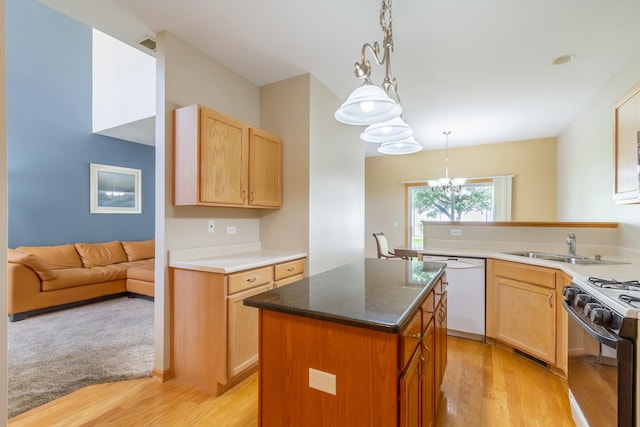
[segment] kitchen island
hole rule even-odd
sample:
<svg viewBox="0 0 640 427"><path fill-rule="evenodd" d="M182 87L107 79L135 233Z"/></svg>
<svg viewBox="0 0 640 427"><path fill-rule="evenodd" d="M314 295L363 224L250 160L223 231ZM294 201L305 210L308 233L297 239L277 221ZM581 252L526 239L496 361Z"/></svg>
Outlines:
<svg viewBox="0 0 640 427"><path fill-rule="evenodd" d="M413 261L366 259L330 271L306 278L283 288L279 288L245 299L243 304L259 308L259 417L261 426L319 426L334 425L367 426L375 425L394 426L429 425L434 418L441 380L446 364L446 281L445 264Z"/></svg>

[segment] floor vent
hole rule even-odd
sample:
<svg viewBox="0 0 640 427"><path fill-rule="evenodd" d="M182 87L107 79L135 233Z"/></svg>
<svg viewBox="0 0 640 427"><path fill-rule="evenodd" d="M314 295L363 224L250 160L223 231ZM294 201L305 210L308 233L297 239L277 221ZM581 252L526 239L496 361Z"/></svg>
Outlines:
<svg viewBox="0 0 640 427"><path fill-rule="evenodd" d="M156 50L156 42L154 39L150 38L147 38L139 42L139 44L150 50L155 52Z"/></svg>
<svg viewBox="0 0 640 427"><path fill-rule="evenodd" d="M514 353L515 353L545 368L548 368L549 366L547 363L535 357L528 354L517 349L514 349Z"/></svg>

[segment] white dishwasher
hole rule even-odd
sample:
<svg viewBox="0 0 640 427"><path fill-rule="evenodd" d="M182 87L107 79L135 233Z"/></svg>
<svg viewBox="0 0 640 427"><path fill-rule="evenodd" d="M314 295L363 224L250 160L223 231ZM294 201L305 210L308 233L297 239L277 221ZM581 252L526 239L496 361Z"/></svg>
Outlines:
<svg viewBox="0 0 640 427"><path fill-rule="evenodd" d="M422 260L446 263L446 268L448 285L447 290L448 294L447 303L447 326L449 335L473 339L485 342L485 259L475 258L465 258L449 256L425 255Z"/></svg>

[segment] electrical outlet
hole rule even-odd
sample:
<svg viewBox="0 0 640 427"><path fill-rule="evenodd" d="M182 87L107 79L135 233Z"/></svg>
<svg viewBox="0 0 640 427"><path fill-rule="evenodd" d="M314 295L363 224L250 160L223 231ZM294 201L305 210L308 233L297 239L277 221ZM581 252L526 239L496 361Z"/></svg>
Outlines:
<svg viewBox="0 0 640 427"><path fill-rule="evenodd" d="M332 395L336 395L336 375L310 368L309 367L309 387Z"/></svg>
<svg viewBox="0 0 640 427"><path fill-rule="evenodd" d="M227 234L236 234L236 226L227 226Z"/></svg>
<svg viewBox="0 0 640 427"><path fill-rule="evenodd" d="M451 236L462 236L462 229L451 229L450 232Z"/></svg>
<svg viewBox="0 0 640 427"><path fill-rule="evenodd" d="M210 233L214 233L215 231L215 221L213 220L208 220L207 229L209 234Z"/></svg>

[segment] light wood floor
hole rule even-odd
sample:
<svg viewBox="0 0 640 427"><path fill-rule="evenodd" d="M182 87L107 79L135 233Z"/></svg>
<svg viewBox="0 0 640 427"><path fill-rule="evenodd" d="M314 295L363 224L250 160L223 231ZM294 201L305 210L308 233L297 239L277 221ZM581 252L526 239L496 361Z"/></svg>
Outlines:
<svg viewBox="0 0 640 427"><path fill-rule="evenodd" d="M566 382L526 359L495 346L457 338L449 337L448 365L442 388L442 394L436 422L438 427L453 426L573 426L567 396ZM195 426L240 427L257 426L257 375L254 374L236 387L216 399L173 380L162 384L151 378L87 387L9 420L8 427L72 426Z"/></svg>

